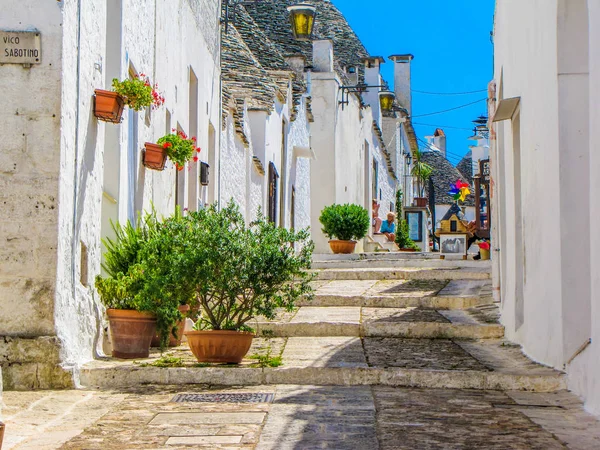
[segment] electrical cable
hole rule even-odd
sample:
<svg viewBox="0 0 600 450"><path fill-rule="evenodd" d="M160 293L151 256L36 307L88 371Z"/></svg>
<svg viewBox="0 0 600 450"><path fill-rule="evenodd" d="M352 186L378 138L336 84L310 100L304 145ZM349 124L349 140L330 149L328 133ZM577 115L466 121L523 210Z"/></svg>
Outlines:
<svg viewBox="0 0 600 450"><path fill-rule="evenodd" d="M440 114L452 111L466 107L483 101L487 101L487 97L469 103L452 108L445 110L430 113L415 115L410 118L413 119L418 117L422 117Z"/></svg>
<svg viewBox="0 0 600 450"><path fill-rule="evenodd" d="M423 91L412 89L412 92L417 93L429 95L450 95L448 96L455 95L466 95L478 93L487 92L487 89L478 90L474 91L463 92L445 93L435 92Z"/></svg>
<svg viewBox="0 0 600 450"><path fill-rule="evenodd" d="M413 125L428 126L436 128L445 129L454 129L471 131L474 129L472 128L449 126L428 124L422 123L412 122Z"/></svg>

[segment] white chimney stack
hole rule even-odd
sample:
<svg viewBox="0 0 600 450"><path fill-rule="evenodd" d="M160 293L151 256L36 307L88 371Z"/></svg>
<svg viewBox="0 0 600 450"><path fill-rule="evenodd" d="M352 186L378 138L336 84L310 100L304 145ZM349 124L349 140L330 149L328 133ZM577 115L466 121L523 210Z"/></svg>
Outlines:
<svg viewBox="0 0 600 450"><path fill-rule="evenodd" d="M402 107L409 111L409 115L413 115L412 114L411 76L411 62L414 56L410 54L406 54L402 55L393 55L388 58L394 62L394 90L396 97L396 99Z"/></svg>
<svg viewBox="0 0 600 450"><path fill-rule="evenodd" d="M313 72L325 72L330 73L334 71L333 44L331 40L314 40L313 43Z"/></svg>
<svg viewBox="0 0 600 450"><path fill-rule="evenodd" d="M369 86L378 86L382 85L382 80L380 72L381 64L385 63L384 57L379 56L361 58L365 65L364 74L364 82ZM381 118L379 98L379 94L380 88L369 88L363 94L363 98L366 104L368 104L372 109L374 121L375 119L379 125L381 123Z"/></svg>

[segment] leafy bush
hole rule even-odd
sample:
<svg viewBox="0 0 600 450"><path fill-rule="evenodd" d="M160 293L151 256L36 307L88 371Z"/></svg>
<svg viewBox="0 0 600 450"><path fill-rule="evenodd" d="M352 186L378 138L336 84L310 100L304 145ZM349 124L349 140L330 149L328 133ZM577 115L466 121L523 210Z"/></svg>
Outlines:
<svg viewBox="0 0 600 450"><path fill-rule="evenodd" d="M259 315L272 319L277 308L294 309L295 301L302 295L311 295L312 289L309 283L313 277L305 270L310 267L313 246L307 230L296 232L276 227L262 216L247 227L236 203L232 202L220 211L214 205L207 209L191 213L183 219L184 226L178 239L185 243L175 257L171 266L173 280L182 280L194 293L199 302L202 314L196 325L195 329L232 330L246 330L250 320ZM294 244L299 244L301 250L296 254Z"/></svg>
<svg viewBox="0 0 600 450"><path fill-rule="evenodd" d="M420 248L409 236L409 226L407 221L403 219L402 200L403 194L401 189L399 189L396 194L396 203L398 212L397 219L397 231L395 241L400 249L407 249L420 250Z"/></svg>
<svg viewBox="0 0 600 450"><path fill-rule="evenodd" d="M161 347L165 348L169 337L169 332L173 332L176 324L182 317L178 309L178 305L192 302L192 294L180 280L169 277L171 273L167 265L172 263L178 248L175 244L182 218L179 213L163 222L158 221L154 211L147 215L134 226L128 223L122 226L118 224L113 226L116 235L115 239L104 239L106 250L104 267L108 277L96 276L95 285L103 304L108 308L143 311L153 313L157 319L157 330L161 339Z"/></svg>
<svg viewBox="0 0 600 450"><path fill-rule="evenodd" d="M189 138L183 131L178 131L177 133L169 134L160 138L157 142L157 144L162 146L165 150L168 156L175 164L178 170L182 170L186 162L187 162L193 158L197 162L199 157L195 154L200 152L201 149L196 147L196 137Z"/></svg>
<svg viewBox="0 0 600 450"><path fill-rule="evenodd" d="M114 91L123 97L126 105L136 111L138 111L145 107L152 106L153 110L164 104L165 99L157 90L158 84L151 85L149 79L144 74L140 74L132 78L128 78L122 81L115 78L112 82L112 86Z"/></svg>
<svg viewBox="0 0 600 450"><path fill-rule="evenodd" d="M359 240L367 235L370 224L369 212L364 208L358 205L352 204L347 204L341 205L335 204L324 208L319 219L323 226L322 231L329 239L350 240Z"/></svg>

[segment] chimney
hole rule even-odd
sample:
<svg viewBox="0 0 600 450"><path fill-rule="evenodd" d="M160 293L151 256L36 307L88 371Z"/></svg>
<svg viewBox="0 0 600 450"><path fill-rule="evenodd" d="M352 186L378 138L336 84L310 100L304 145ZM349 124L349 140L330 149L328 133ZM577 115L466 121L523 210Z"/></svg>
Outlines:
<svg viewBox="0 0 600 450"><path fill-rule="evenodd" d="M313 72L325 72L330 73L334 71L333 44L331 40L314 40L313 43Z"/></svg>
<svg viewBox="0 0 600 450"><path fill-rule="evenodd" d="M446 137L444 132L441 128L437 128L435 131L434 136L434 145L441 150L442 155L446 158Z"/></svg>
<svg viewBox="0 0 600 450"><path fill-rule="evenodd" d="M414 56L410 54L406 54L402 55L393 55L388 58L394 62L394 90L397 100L403 108L407 109L410 115L412 115L411 75L411 62Z"/></svg>
<svg viewBox="0 0 600 450"><path fill-rule="evenodd" d="M284 57L287 63L292 69L295 73L299 74L303 74L305 70L306 64L306 59L304 55L300 54L294 54Z"/></svg>
<svg viewBox="0 0 600 450"><path fill-rule="evenodd" d="M345 71L347 76L348 76L349 83L350 85L354 85L358 84L359 80L359 72L358 67L354 65L351 65L346 67Z"/></svg>
<svg viewBox="0 0 600 450"><path fill-rule="evenodd" d="M365 67L364 70L364 83L370 86L378 86L382 85L382 80L380 72L380 65L386 62L383 57L379 56L362 58ZM381 126L381 118L379 98L379 94L380 88L369 88L363 94L363 98L366 104L367 104L372 108L373 118Z"/></svg>

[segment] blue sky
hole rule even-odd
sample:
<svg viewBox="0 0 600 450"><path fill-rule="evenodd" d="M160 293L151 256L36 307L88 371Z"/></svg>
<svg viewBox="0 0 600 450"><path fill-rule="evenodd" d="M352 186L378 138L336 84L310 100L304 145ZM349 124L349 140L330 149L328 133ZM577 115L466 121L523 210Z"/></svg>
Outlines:
<svg viewBox="0 0 600 450"><path fill-rule="evenodd" d="M474 142L466 139L472 135L472 120L486 112L485 101L452 112L421 117L416 116L460 106L486 97L486 92L463 95L428 95L413 91L417 90L438 93L449 93L485 90L492 77L493 49L490 38L493 22L494 0L380 0L373 2L354 0L330 0L340 9L371 55L387 57L393 54L413 53L414 57L412 69L413 109L413 123L426 125L414 125L419 137L424 140L424 136L433 134L435 127L440 126L446 132L447 138L448 159L455 165ZM381 67L384 78L393 86L393 66L390 60ZM458 127L468 129L453 129L446 126Z"/></svg>

